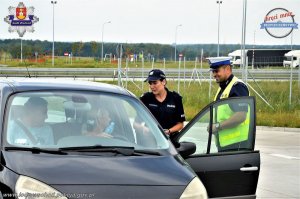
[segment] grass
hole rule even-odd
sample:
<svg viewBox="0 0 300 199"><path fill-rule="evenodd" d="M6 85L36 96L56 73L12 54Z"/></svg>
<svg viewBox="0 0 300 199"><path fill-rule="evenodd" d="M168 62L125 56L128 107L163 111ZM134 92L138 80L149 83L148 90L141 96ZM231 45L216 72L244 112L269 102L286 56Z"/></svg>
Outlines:
<svg viewBox="0 0 300 199"><path fill-rule="evenodd" d="M292 102L289 106L289 82L285 81L263 81L256 83L250 81L250 85L263 96L259 88L265 93L264 99L271 105L267 105L254 91L250 90L252 96L256 96L257 125L262 126L287 127L300 128L300 89L298 86L298 82L293 82L292 87ZM217 91L218 85L213 81L212 86L210 99L208 94L209 88L209 82L201 82L201 86L198 82L191 82L191 84L187 81L184 88L184 83L181 83L180 88L180 93L183 97L183 103L186 117L189 122L198 112L213 100L214 95ZM148 84L144 83L144 89L140 90L135 84L136 84L141 88L141 82L134 82L136 83L128 82L128 90L129 90L139 97L144 92L148 91ZM167 86L171 90L177 91L178 82L169 80ZM109 83L117 84L117 80Z"/></svg>
<svg viewBox="0 0 300 199"><path fill-rule="evenodd" d="M259 92L272 107L268 106L256 93L251 90L250 89L251 95L256 96L257 125L284 127L291 127L300 128L300 90L298 82L294 81L292 85L292 93L291 106L289 102L289 81L260 81L258 82L249 82L254 89ZM180 87L180 93L183 97L183 102L187 120L191 119L203 108L212 101L215 93L216 93L218 86L214 81L212 84L211 94L209 98L209 82L201 82L193 81L189 86L189 81L185 81L185 85L182 81ZM78 57L73 58L71 65L69 58L63 57L55 57L55 67L66 68L117 68L117 62L110 63L109 61L105 62L97 61L94 58ZM52 61L51 57L45 57L45 62L41 63L36 63L34 59L30 61L25 58L22 64L19 60L3 59L0 60L0 64L8 65L11 67L37 67L52 68ZM144 83L143 91L136 86L142 87L142 82L133 82L128 81L128 89L137 96L139 96L148 90L148 84ZM167 68L178 68L178 61L177 64L170 61L164 62L162 60L154 62L153 67L162 69ZM177 91L178 83L179 82L169 79L167 85L168 89ZM142 68L142 62L128 62L127 65L132 71L135 68ZM185 67L187 69L191 69L195 67L195 62L193 60L185 62ZM144 63L144 68L152 69L152 62L146 61ZM203 68L208 68L208 64L204 61L202 67ZM122 62L122 68L126 67L126 62ZM113 81L107 83L117 84L117 80ZM181 69L184 69L184 64L181 62ZM198 62L197 69L201 68L200 64ZM286 70L290 70L287 67Z"/></svg>
<svg viewBox="0 0 300 199"><path fill-rule="evenodd" d="M54 67L61 68L117 68L118 65L117 60L110 62L109 60L102 62L93 57L73 57L72 60L67 57L55 57ZM52 68L52 56L46 56L35 60L37 59L24 59L22 64L19 59L13 59L0 57L0 64L7 65L10 67L23 67L28 66L26 67L47 68ZM144 60L144 68L152 68L152 67L161 69L178 68L179 61L175 65L174 61L170 61L168 60L164 62L163 60L157 60L153 63L148 60ZM134 62L126 62L123 58L122 64L122 68L125 68L127 64L127 66L132 69L137 68L142 68L142 61ZM193 69L195 66L195 60L187 59L188 60L184 63L182 60L180 65L181 69ZM198 60L197 65L198 70L200 68L206 69L204 68L209 68L209 66L205 59L202 64L202 67ZM267 67L267 69L278 69L278 67ZM283 68L279 68L288 70L288 68Z"/></svg>

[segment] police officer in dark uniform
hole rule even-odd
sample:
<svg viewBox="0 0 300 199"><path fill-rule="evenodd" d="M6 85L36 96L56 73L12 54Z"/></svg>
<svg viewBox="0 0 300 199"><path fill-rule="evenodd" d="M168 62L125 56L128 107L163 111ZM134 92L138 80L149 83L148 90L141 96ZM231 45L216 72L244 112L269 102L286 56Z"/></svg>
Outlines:
<svg viewBox="0 0 300 199"><path fill-rule="evenodd" d="M183 128L185 119L184 111L182 102L182 98L177 92L173 91L169 91L166 87L167 82L166 81L166 77L163 71L158 69L154 69L149 72L147 79L144 82L148 82L151 92L147 92L142 95L140 99L151 112L160 124L164 130L171 138L179 131Z"/></svg>

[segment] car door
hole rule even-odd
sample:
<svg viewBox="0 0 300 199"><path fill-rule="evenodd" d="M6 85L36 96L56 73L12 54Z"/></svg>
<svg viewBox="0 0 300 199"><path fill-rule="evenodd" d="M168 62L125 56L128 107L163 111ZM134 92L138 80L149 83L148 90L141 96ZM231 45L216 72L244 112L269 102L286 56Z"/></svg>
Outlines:
<svg viewBox="0 0 300 199"><path fill-rule="evenodd" d="M243 196L249 198L255 198L256 189L258 181L260 166L260 151L254 150L255 142L256 123L255 104L255 97L241 97L239 98L230 98L211 103L197 114L184 128L179 134L175 141L182 142L193 142L196 146L196 152L185 158L190 165L203 182L210 198L221 197L233 197L238 198ZM228 110L231 111L228 117L224 119L231 120L231 116L237 113L243 113L245 117L243 121L242 130L237 128L225 136L222 134L225 128L213 134L213 127L217 122L224 123L224 121L216 121L228 114ZM235 139L236 143L230 143L233 134L240 133L242 138ZM221 109L227 107L227 112ZM223 138L223 144L220 142ZM227 143L224 144L224 138ZM236 118L241 118L241 116Z"/></svg>

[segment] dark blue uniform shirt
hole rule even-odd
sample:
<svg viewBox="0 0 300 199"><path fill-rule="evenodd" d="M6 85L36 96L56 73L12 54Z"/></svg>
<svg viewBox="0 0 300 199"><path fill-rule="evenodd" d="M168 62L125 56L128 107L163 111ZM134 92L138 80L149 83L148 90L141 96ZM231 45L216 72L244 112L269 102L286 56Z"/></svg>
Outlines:
<svg viewBox="0 0 300 199"><path fill-rule="evenodd" d="M152 92L148 92L144 94L140 97L140 99L150 111L161 125L163 129L169 129L175 125L179 122L184 122L185 120L184 109L183 110L182 98L178 93L174 91L173 92L169 91L166 87L167 94L166 98L162 103L157 100Z"/></svg>

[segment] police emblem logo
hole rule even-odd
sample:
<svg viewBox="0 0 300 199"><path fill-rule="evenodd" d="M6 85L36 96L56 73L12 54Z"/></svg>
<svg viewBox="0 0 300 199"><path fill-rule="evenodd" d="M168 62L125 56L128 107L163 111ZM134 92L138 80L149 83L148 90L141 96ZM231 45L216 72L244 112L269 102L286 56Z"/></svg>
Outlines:
<svg viewBox="0 0 300 199"><path fill-rule="evenodd" d="M39 17L38 19L34 14L34 7L26 7L23 2L20 2L17 7L12 7L11 5L8 9L9 11L9 15L3 19L3 20L9 24L9 28L8 31L11 32L17 32L21 38L25 33L26 32L34 32L34 29L33 24L39 21Z"/></svg>
<svg viewBox="0 0 300 199"><path fill-rule="evenodd" d="M20 7L16 8L16 17L20 20L24 20L26 17L26 11L27 11L26 7L18 8Z"/></svg>

